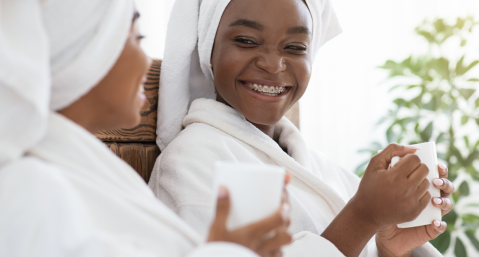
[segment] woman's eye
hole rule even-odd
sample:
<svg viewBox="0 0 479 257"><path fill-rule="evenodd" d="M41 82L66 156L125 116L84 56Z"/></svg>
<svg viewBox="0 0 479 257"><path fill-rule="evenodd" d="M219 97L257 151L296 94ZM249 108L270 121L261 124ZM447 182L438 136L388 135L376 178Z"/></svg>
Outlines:
<svg viewBox="0 0 479 257"><path fill-rule="evenodd" d="M235 38L234 41L238 43L249 45L256 45L258 44L254 41L250 39L246 38Z"/></svg>
<svg viewBox="0 0 479 257"><path fill-rule="evenodd" d="M137 36L137 40L141 41L141 40L145 38L146 37L142 35L138 35L140 36Z"/></svg>
<svg viewBox="0 0 479 257"><path fill-rule="evenodd" d="M307 47L303 45L289 45L285 48L289 50L300 51L306 51L307 49Z"/></svg>
<svg viewBox="0 0 479 257"><path fill-rule="evenodd" d="M286 47L287 49L295 51L301 51L305 52L307 49L307 47L298 45L290 45Z"/></svg>

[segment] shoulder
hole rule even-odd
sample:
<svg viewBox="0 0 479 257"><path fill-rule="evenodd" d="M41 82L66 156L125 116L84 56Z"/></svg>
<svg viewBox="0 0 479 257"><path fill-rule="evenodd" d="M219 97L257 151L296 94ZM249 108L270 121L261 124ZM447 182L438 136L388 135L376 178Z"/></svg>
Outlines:
<svg viewBox="0 0 479 257"><path fill-rule="evenodd" d="M40 159L32 157L27 157L4 166L0 170L0 209L6 210L9 209L14 212L27 215L27 212L35 212L39 217L43 215L49 215L50 212L63 204L68 204L73 195L76 195L73 190L67 178L63 174L65 172L55 165L46 162Z"/></svg>
<svg viewBox="0 0 479 257"><path fill-rule="evenodd" d="M163 157L162 158L173 155L180 155L185 158L193 158L211 156L217 158L227 159L231 158L235 159L233 152L238 154L243 151L248 152L250 146L221 130L209 125L202 123L194 123L187 126L165 149L162 153Z"/></svg>
<svg viewBox="0 0 479 257"><path fill-rule="evenodd" d="M0 185L0 190L11 187L22 188L28 187L33 189L39 187L43 188L47 185L52 185L56 184L59 186L65 185L65 179L62 175L62 170L57 166L34 157L26 157L8 164L0 169Z"/></svg>

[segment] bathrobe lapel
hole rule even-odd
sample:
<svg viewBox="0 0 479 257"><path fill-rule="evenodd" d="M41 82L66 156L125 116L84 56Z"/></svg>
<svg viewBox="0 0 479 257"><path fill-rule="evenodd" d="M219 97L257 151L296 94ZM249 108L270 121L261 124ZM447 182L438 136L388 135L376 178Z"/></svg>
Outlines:
<svg viewBox="0 0 479 257"><path fill-rule="evenodd" d="M299 180L314 190L326 200L335 215L345 206L346 202L334 189L323 181L319 172L312 173L313 165L309 150L306 145L300 133L288 119L284 117L278 122L275 134L279 139L279 144L272 139L246 120L244 116L239 112L232 108L216 101L205 99L199 99L194 102L194 112L190 112L183 122L183 127L193 123L204 123L225 132L238 139L265 153L271 158L280 166L284 167L294 178ZM287 149L288 153L284 152L282 148Z"/></svg>

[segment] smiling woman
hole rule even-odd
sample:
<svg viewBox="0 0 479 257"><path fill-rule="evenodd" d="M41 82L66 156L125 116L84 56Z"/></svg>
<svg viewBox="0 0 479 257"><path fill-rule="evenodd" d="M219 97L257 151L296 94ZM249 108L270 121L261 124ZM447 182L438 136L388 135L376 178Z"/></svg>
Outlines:
<svg viewBox="0 0 479 257"><path fill-rule="evenodd" d="M306 90L309 81L311 70L311 58L312 52L310 48L312 41L312 18L306 5L301 1L282 0L274 4L267 1L260 1L254 11L249 10L255 0L249 1L232 1L225 11L220 22L214 44L211 61L214 77L214 84L217 91L217 101L224 103L239 111L252 123L262 131L272 137L274 133L274 126L295 103L299 100ZM278 21L277 17L284 17ZM271 11L264 12L265 8Z"/></svg>
<svg viewBox="0 0 479 257"><path fill-rule="evenodd" d="M322 154L310 151L298 129L282 115L303 96L310 80L312 63L319 47L341 31L329 0L204 0L195 5L189 0L176 0L169 25L160 89L158 136L157 140L162 152L155 165L149 184L156 195L205 237L214 214L212 202L213 169L215 161L242 162L283 166L293 177L288 187L292 212L290 231L294 235L292 244L284 248L285 256L374 256L386 254L397 256L416 254L423 256L435 256L439 254L428 242L446 229L445 223L437 222L421 228L397 231L397 223L414 219L431 199L427 191L426 169L416 158L406 158L400 172L378 172L386 169L393 155L403 156L416 150L405 146L392 145L373 159L361 184L357 176L339 167ZM196 22L184 22L185 15L199 18ZM370 240L376 234L381 235L375 240ZM185 35L185 30L196 35Z"/></svg>

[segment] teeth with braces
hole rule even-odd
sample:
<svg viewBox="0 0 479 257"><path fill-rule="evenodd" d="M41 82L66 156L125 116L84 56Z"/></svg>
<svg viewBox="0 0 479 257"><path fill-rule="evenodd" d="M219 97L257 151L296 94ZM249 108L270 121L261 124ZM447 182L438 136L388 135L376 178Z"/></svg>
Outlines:
<svg viewBox="0 0 479 257"><path fill-rule="evenodd" d="M277 87L272 86L262 85L247 83L245 83L246 86L251 89L257 91L262 94L270 96L276 96L280 94L286 90L286 89L287 88L275 86Z"/></svg>

